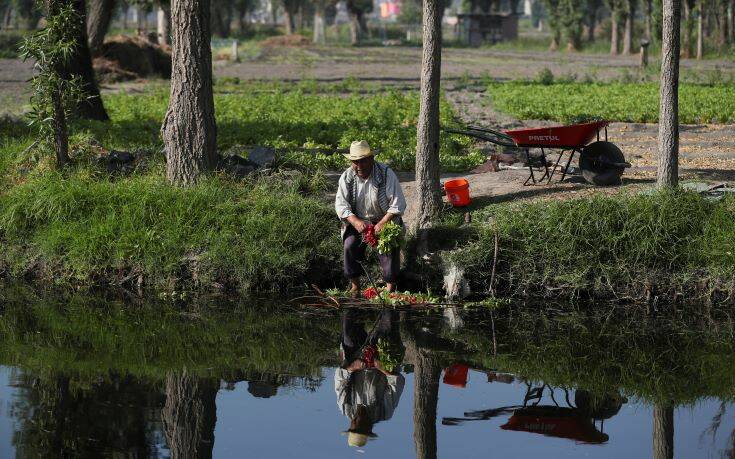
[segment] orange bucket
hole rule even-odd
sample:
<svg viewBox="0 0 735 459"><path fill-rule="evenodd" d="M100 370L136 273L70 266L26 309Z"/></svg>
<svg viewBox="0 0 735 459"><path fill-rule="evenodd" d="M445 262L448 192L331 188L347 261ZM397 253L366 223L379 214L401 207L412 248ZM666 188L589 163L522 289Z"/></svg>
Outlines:
<svg viewBox="0 0 735 459"><path fill-rule="evenodd" d="M444 376L443 380L444 384L450 385L456 387L462 388L466 387L468 380L468 374L469 366L462 364L452 364L444 370Z"/></svg>
<svg viewBox="0 0 735 459"><path fill-rule="evenodd" d="M471 201L469 191L469 182L465 179L456 179L445 182L444 189L449 202L455 207L461 207L469 205Z"/></svg>

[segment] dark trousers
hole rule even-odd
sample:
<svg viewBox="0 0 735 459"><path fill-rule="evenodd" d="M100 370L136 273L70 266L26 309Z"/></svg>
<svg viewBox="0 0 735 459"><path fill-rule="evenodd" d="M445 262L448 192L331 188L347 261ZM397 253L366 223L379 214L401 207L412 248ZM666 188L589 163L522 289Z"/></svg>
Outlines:
<svg viewBox="0 0 735 459"><path fill-rule="evenodd" d="M346 230L344 237L344 275L349 279L353 279L364 275L364 270L361 263L364 263L367 246L362 240L362 236L350 224ZM378 254L379 261L382 273L382 277L385 282L392 283L396 282L400 266L400 250L393 250L387 254Z"/></svg>
<svg viewBox="0 0 735 459"><path fill-rule="evenodd" d="M343 360L341 366L345 368L361 355L363 346L368 345L376 345L379 337L396 343L400 342L399 318L397 310L385 309L381 310L380 315L376 322L372 322L374 316L363 311L352 309L347 309L342 312L341 325L342 325L341 344L344 351ZM370 325L375 324L369 335L365 328L365 318L370 317Z"/></svg>

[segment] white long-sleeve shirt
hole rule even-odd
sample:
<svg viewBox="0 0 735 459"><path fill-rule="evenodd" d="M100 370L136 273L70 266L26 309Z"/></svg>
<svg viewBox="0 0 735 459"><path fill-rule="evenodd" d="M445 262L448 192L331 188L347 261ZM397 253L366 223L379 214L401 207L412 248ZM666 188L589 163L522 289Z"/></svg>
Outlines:
<svg viewBox="0 0 735 459"><path fill-rule="evenodd" d="M365 405L373 422L385 421L391 418L399 402L405 383L405 378L400 373L396 375L385 375L376 369L369 369L357 371L351 374L345 369L337 368L335 372L335 391L337 395L337 403L342 414L353 420L358 405Z"/></svg>
<svg viewBox="0 0 735 459"><path fill-rule="evenodd" d="M335 210L339 218L343 220L352 215L371 222L377 222L384 217L378 198L378 187L374 180L374 172L366 179L361 179L358 175L354 178L356 185L355 208L353 208L348 200L349 192L346 179L351 169L347 169L340 177L335 200ZM384 212L402 216L407 206L405 198L397 176L391 169L387 169L385 180L385 190L389 207Z"/></svg>

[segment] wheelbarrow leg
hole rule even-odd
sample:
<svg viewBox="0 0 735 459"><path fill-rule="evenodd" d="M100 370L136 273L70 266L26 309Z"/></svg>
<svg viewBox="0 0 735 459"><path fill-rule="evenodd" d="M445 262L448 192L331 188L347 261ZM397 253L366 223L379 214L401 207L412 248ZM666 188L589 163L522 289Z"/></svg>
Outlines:
<svg viewBox="0 0 735 459"><path fill-rule="evenodd" d="M561 150L557 159L553 166L551 173L548 178L547 184L550 184L553 176L558 167L564 153L564 150Z"/></svg>
<svg viewBox="0 0 735 459"><path fill-rule="evenodd" d="M575 153L577 151L576 149L572 149L571 151L570 149L570 156L564 168L562 177L560 181L562 183L566 175Z"/></svg>
<svg viewBox="0 0 735 459"><path fill-rule="evenodd" d="M536 183L536 181L531 162L530 157L529 150L525 148L525 153L527 161L529 168L530 174L529 176L524 183L524 186L528 185L529 180L533 182L534 186Z"/></svg>
<svg viewBox="0 0 735 459"><path fill-rule="evenodd" d="M547 163L547 159L546 157L544 148L541 148L541 157L543 164L544 169L544 173L540 179L539 182L543 182L545 178L549 177L549 169Z"/></svg>

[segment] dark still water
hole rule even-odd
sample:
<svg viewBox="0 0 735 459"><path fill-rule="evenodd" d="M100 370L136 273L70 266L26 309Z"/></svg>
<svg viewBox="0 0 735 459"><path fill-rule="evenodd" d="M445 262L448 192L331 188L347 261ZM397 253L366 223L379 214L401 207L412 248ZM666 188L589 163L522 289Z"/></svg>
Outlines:
<svg viewBox="0 0 735 459"><path fill-rule="evenodd" d="M730 323L723 320L657 320L613 314L545 313L524 309L494 313L464 311L441 312L343 311L257 303L127 304L104 298L44 298L17 288L4 294L0 314L0 457L355 457L666 457L672 448L676 458L735 457L735 354Z"/></svg>

